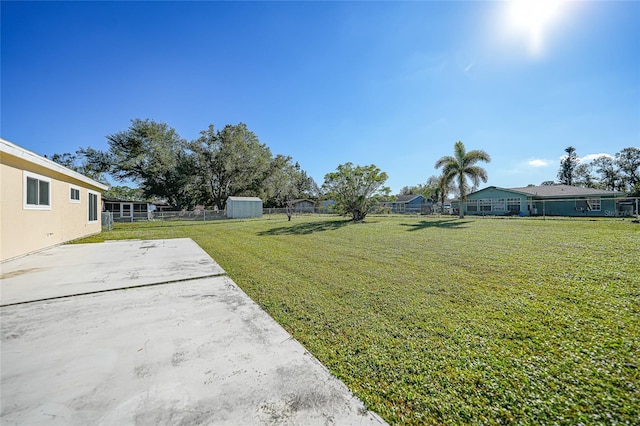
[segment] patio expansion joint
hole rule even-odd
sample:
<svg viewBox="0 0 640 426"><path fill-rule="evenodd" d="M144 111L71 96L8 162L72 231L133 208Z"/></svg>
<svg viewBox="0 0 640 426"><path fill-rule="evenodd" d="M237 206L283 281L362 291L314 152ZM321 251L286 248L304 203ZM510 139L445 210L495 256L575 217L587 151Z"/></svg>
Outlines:
<svg viewBox="0 0 640 426"><path fill-rule="evenodd" d="M178 279L144 284L125 286L86 292L82 292L59 296L31 300L4 304L0 302L0 308L27 304L32 303L56 300L80 296L90 295L130 289L159 286L203 279L228 276L226 272L211 274Z"/></svg>

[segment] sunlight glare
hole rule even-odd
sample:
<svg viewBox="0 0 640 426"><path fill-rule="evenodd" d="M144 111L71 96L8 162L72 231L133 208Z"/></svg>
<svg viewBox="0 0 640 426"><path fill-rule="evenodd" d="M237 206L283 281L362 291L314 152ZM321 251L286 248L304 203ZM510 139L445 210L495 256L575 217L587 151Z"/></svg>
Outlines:
<svg viewBox="0 0 640 426"><path fill-rule="evenodd" d="M512 26L517 30L526 32L529 38L531 52L535 54L542 52L543 34L545 28L558 17L563 0L511 0L509 20Z"/></svg>

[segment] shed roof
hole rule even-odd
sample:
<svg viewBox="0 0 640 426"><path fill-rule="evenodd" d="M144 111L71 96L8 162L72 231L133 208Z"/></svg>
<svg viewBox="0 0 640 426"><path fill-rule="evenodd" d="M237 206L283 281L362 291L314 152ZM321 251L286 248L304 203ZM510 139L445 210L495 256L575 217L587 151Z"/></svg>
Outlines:
<svg viewBox="0 0 640 426"><path fill-rule="evenodd" d="M262 200L258 197L243 197L233 196L229 196L227 199L227 201L257 201L262 202Z"/></svg>
<svg viewBox="0 0 640 426"><path fill-rule="evenodd" d="M0 152L3 154L8 154L58 173L85 183L91 186L104 190L108 189L108 186L103 184L53 161L21 147L0 137Z"/></svg>

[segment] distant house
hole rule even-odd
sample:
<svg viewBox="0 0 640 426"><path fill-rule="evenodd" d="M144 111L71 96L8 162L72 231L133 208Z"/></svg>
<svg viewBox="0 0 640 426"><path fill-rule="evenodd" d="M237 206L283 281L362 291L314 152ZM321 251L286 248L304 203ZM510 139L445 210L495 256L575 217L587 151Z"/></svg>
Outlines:
<svg viewBox="0 0 640 426"><path fill-rule="evenodd" d="M103 197L103 211L112 213L114 221L132 221L135 219L146 219L150 218L150 214L155 210L150 202L142 201L121 200L113 198Z"/></svg>
<svg viewBox="0 0 640 426"><path fill-rule="evenodd" d="M101 191L106 190L107 186L50 160L0 138L0 261L17 257L89 235L101 232Z"/></svg>
<svg viewBox="0 0 640 426"><path fill-rule="evenodd" d="M293 207L295 213L315 213L315 201L308 199L298 199L296 200L292 200L291 203Z"/></svg>
<svg viewBox="0 0 640 426"><path fill-rule="evenodd" d="M399 195L395 201L391 203L391 211L394 213L398 213L402 214L406 213L425 214L431 213L432 201L425 199L423 195L409 194L411 195Z"/></svg>
<svg viewBox="0 0 640 426"><path fill-rule="evenodd" d="M615 216L623 214L628 210L619 202L625 194L620 192L563 185L546 185L511 188L502 188L491 186L469 194L464 205L464 213L470 215L516 215L525 216L536 215L559 216ZM455 199L452 203L454 210L460 209L459 201Z"/></svg>
<svg viewBox="0 0 640 426"><path fill-rule="evenodd" d="M226 210L228 218L247 218L262 217L263 211L263 203L261 199L256 197L241 197L229 196L226 201Z"/></svg>

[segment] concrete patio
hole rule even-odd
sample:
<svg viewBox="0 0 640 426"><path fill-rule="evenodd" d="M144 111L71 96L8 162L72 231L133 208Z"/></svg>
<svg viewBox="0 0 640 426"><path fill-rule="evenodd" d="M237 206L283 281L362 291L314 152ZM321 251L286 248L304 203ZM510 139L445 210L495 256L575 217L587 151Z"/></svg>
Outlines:
<svg viewBox="0 0 640 426"><path fill-rule="evenodd" d="M242 291L206 253L190 239L129 241L62 246L1 264L0 310L1 330L0 422L4 425L169 424L264 425L376 425L385 424L377 415L371 412L294 339Z"/></svg>

